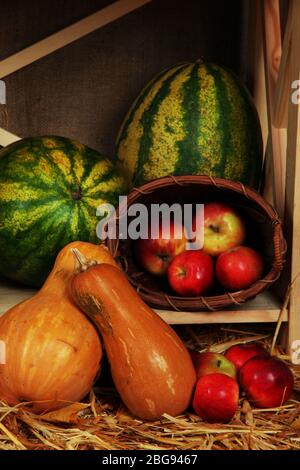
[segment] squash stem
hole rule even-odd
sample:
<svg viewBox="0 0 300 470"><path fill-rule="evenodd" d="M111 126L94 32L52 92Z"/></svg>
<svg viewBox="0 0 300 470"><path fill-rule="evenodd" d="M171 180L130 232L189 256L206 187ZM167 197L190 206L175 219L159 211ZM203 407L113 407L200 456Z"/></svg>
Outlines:
<svg viewBox="0 0 300 470"><path fill-rule="evenodd" d="M85 258L87 257L76 248L72 248L71 251L73 254L75 258L76 262L76 271L78 272L82 272L97 264L98 264L96 260Z"/></svg>

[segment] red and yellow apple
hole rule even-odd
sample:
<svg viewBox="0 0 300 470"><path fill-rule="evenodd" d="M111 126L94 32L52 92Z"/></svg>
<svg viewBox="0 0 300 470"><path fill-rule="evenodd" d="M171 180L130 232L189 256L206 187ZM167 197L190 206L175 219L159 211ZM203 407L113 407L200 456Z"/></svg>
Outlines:
<svg viewBox="0 0 300 470"><path fill-rule="evenodd" d="M252 248L243 246L239 246L222 253L218 258L216 264L216 275L221 285L225 288L231 291L236 291L248 288L255 282L261 278L264 268L262 257Z"/></svg>
<svg viewBox="0 0 300 470"><path fill-rule="evenodd" d="M216 202L213 202L204 204L204 240L203 251L212 256L217 256L227 250L236 246L240 245L244 242L246 235L245 225L241 217L237 212L237 211L227 204ZM195 234L196 229L196 222L197 218L195 217L192 226Z"/></svg>
<svg viewBox="0 0 300 470"><path fill-rule="evenodd" d="M183 252L188 245L188 238L186 234L185 228L181 225L171 222L169 230L168 230L160 224L155 227L151 226L151 234L152 238L142 239L137 240L136 245L136 256L138 261L144 269L148 271L148 272L157 276L163 276L166 272L169 265L175 256ZM168 235L168 236L164 238L164 229Z"/></svg>
<svg viewBox="0 0 300 470"><path fill-rule="evenodd" d="M197 382L193 402L193 407L196 413L205 420L209 422L216 422L225 423L231 420L238 408L239 392L239 387L237 381L225 374L217 373L202 376Z"/></svg>
<svg viewBox="0 0 300 470"><path fill-rule="evenodd" d="M240 369L245 363L247 361L253 357L257 356L261 356L268 357L270 356L267 350L258 344L253 342L245 344L237 344L232 346L226 350L224 354L226 358L234 364L237 371L241 370Z"/></svg>
<svg viewBox="0 0 300 470"><path fill-rule="evenodd" d="M213 287L214 281L214 267L212 258L201 250L189 251L185 251L175 257L169 265L167 273L169 284L176 294L184 296L199 296L208 292Z"/></svg>
<svg viewBox="0 0 300 470"><path fill-rule="evenodd" d="M293 390L294 380L292 372L284 362L274 357L262 357L256 356L247 361L240 370L239 377L240 383L248 398L253 402L256 407L263 408L271 408L283 405L290 397Z"/></svg>
<svg viewBox="0 0 300 470"><path fill-rule="evenodd" d="M196 371L197 378L200 378L202 376L214 373L222 373L227 375L235 379L237 375L235 365L228 359L224 355L217 353L209 351L201 353L197 351L189 351Z"/></svg>

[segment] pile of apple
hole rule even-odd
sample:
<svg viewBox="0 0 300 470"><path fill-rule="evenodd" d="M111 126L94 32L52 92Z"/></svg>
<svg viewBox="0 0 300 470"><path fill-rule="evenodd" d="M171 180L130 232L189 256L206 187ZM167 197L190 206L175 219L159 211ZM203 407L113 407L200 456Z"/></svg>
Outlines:
<svg viewBox="0 0 300 470"><path fill-rule="evenodd" d="M285 363L279 359L271 356L263 347L255 343L233 345L223 354L208 352L201 353L190 349L190 353L197 373L197 382L193 402L193 407L196 413L206 421L225 423L232 419L238 408L240 387L256 408L274 408L283 405L291 396L294 384L293 374Z"/></svg>
<svg viewBox="0 0 300 470"><path fill-rule="evenodd" d="M200 296L213 290L217 280L226 291L238 291L247 288L262 277L264 266L260 254L252 248L243 245L246 238L246 228L243 220L236 210L227 204L211 202L204 205L204 221L203 248L199 250L186 249L189 245L188 228L171 223L170 232L170 239L162 238L162 226L152 229L153 238L139 239L136 243L136 253L138 261L145 270L154 275L162 277L166 275L171 289L179 296ZM193 227L196 227L194 218Z"/></svg>

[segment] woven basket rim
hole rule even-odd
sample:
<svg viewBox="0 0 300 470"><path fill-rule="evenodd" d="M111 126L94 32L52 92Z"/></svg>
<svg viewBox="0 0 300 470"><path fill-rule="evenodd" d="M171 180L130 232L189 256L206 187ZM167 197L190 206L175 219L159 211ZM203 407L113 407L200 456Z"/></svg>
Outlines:
<svg viewBox="0 0 300 470"><path fill-rule="evenodd" d="M144 286L131 276L128 276L131 283L137 290L143 299L152 306L159 309L170 309L176 311L193 311L198 310L214 311L234 305L239 305L254 297L276 281L279 277L284 265L286 250L286 244L282 230L282 223L275 209L255 190L246 186L242 183L220 178L203 175L186 175L182 176L170 176L164 177L148 182L137 188L133 188L127 197L127 207L138 201L143 196L167 187L177 185L181 186L196 185L215 187L221 190L229 190L234 193L238 193L255 203L263 212L265 217L273 225L273 239L274 257L271 269L268 272L263 278L257 281L248 288L243 290L216 295L211 295L195 297L181 297L174 295L170 295ZM118 253L119 245L119 240L107 239L107 245L112 255L116 257ZM120 206L117 211L117 220L122 214L125 207Z"/></svg>

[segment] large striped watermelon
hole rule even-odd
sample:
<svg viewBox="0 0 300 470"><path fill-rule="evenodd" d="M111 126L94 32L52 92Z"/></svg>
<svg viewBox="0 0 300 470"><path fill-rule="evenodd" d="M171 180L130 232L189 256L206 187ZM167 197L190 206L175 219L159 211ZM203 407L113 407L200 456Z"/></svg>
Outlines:
<svg viewBox="0 0 300 470"><path fill-rule="evenodd" d="M99 205L107 202L117 206L119 194L126 194L126 185L124 180L116 171L113 164L95 151L75 141L60 137L38 137L24 139L8 146L0 151L0 274L8 278L32 286L40 286L52 267L55 257L61 248L71 241L78 240L99 243L96 233L96 226L100 219L96 217L96 210Z"/></svg>
<svg viewBox="0 0 300 470"><path fill-rule="evenodd" d="M126 117L118 135L116 153L123 171L132 185L138 185L150 180L167 175L194 174L205 174L240 181L256 188L259 186L262 164L262 137L258 116L250 95L238 78L230 71L217 65L197 62L181 64L171 68L157 76L139 95Z"/></svg>

